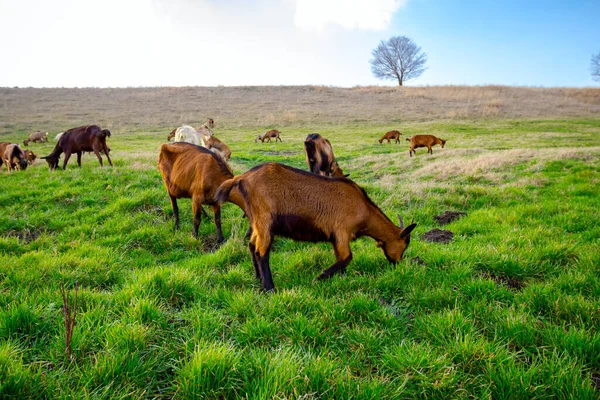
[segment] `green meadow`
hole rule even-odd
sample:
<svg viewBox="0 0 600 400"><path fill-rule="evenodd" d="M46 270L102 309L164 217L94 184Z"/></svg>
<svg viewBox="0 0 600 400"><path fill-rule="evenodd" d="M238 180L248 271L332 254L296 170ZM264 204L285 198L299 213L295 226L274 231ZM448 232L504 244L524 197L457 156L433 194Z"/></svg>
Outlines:
<svg viewBox="0 0 600 400"><path fill-rule="evenodd" d="M198 240L192 237L191 200L180 200L181 230L175 231L169 199L156 166L158 150L173 126L111 127L113 135L108 141L114 166L101 168L94 154L84 155L81 169L73 156L66 170L49 171L44 160L38 160L25 171L0 172L0 398L253 399L432 399L491 398L495 399L600 398L600 118L530 119L440 119L396 123L351 121L313 126L301 119L281 128L283 143L253 143L257 133L279 126L216 124L215 134L232 148L231 165L237 175L262 162L275 161L306 170L302 143L308 133L318 132L331 141L340 166L394 222L397 214L418 224L402 261L391 266L371 238L362 238L352 243L353 259L345 274L318 283L314 278L335 261L331 245L276 239L270 258L276 293L263 293L254 273L244 234L249 224L235 204L224 204L222 220L226 242L218 248L212 212L202 221ZM72 298L79 287L70 356L66 354L62 285ZM410 158L406 138L423 132L447 139L446 148L420 149ZM435 228L452 230L455 238L448 244L426 242L422 235ZM442 227L432 218L448 210L466 212L467 216ZM377 139L390 128L402 131L401 144L379 144ZM0 141L22 141L29 131L22 125L0 135ZM39 156L48 155L54 145L52 132L49 143L28 146Z"/></svg>

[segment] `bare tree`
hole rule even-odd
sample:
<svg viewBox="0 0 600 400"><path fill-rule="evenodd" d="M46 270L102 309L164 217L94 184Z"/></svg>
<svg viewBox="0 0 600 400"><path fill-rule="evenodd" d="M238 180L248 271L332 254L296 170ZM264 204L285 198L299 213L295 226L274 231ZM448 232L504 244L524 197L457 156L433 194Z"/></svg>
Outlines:
<svg viewBox="0 0 600 400"><path fill-rule="evenodd" d="M597 81L600 81L600 52L592 56L590 70L591 72L592 78Z"/></svg>
<svg viewBox="0 0 600 400"><path fill-rule="evenodd" d="M381 79L396 80L401 87L405 81L419 77L426 69L425 64L427 60L427 55L409 38L405 36L395 36L386 41L381 41L377 48L372 51L371 69L374 76Z"/></svg>

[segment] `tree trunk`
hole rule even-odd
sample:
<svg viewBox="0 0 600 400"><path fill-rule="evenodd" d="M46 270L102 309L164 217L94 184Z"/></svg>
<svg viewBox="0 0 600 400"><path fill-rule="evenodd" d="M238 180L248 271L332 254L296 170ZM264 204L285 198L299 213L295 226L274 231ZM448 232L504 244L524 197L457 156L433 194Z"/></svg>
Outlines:
<svg viewBox="0 0 600 400"><path fill-rule="evenodd" d="M403 83L401 78L399 76L398 79L399 86L403 86Z"/></svg>

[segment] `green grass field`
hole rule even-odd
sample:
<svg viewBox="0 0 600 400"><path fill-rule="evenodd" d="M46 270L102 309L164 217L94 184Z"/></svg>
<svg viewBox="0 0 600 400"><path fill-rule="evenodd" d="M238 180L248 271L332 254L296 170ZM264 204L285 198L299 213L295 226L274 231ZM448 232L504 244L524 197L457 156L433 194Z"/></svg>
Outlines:
<svg viewBox="0 0 600 400"><path fill-rule="evenodd" d="M0 174L0 398L197 398L302 399L495 398L600 398L600 119L415 121L397 126L405 134L400 145L379 144L377 140L390 126L355 123L307 128L305 121L281 129L283 143L254 144L254 136L264 128L217 127L214 132L233 149L231 163L236 174L262 162L275 161L306 169L302 144L307 134L316 131L331 140L339 163L394 222L397 213L418 224L403 261L391 266L373 240L365 237L352 243L353 259L346 274L326 281L312 281L335 260L331 245L276 240L270 259L277 292L264 294L255 278L244 235L249 224L235 205L224 205L223 224L227 243L216 249L216 231L212 218L201 223L199 240L193 239L190 200L180 200L181 230L175 232L170 204L156 165L159 147L172 127L122 129L109 139L114 167L101 168L93 154L84 156L81 170L72 157L66 171L50 171L42 159L25 171ZM73 295L76 282L80 287L70 361L66 356L61 284ZM436 146L432 156L421 149L410 159L404 137L426 132L448 140L445 149ZM421 236L435 227L451 230L456 236L450 244L428 243ZM467 216L442 228L432 218L447 210L467 212ZM29 145L39 155L47 155L55 143ZM25 129L1 136L2 141L23 140Z"/></svg>

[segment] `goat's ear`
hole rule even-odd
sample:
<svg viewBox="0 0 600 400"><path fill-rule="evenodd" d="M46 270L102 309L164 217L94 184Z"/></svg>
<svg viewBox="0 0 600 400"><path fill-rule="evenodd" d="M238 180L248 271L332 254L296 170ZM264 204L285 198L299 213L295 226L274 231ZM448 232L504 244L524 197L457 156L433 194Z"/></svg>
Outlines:
<svg viewBox="0 0 600 400"><path fill-rule="evenodd" d="M346 178L350 176L350 174L345 174L344 177Z"/></svg>
<svg viewBox="0 0 600 400"><path fill-rule="evenodd" d="M403 230L400 235L400 238L405 238L409 236L414 228L415 228L417 224L415 223L414 223L410 225Z"/></svg>

